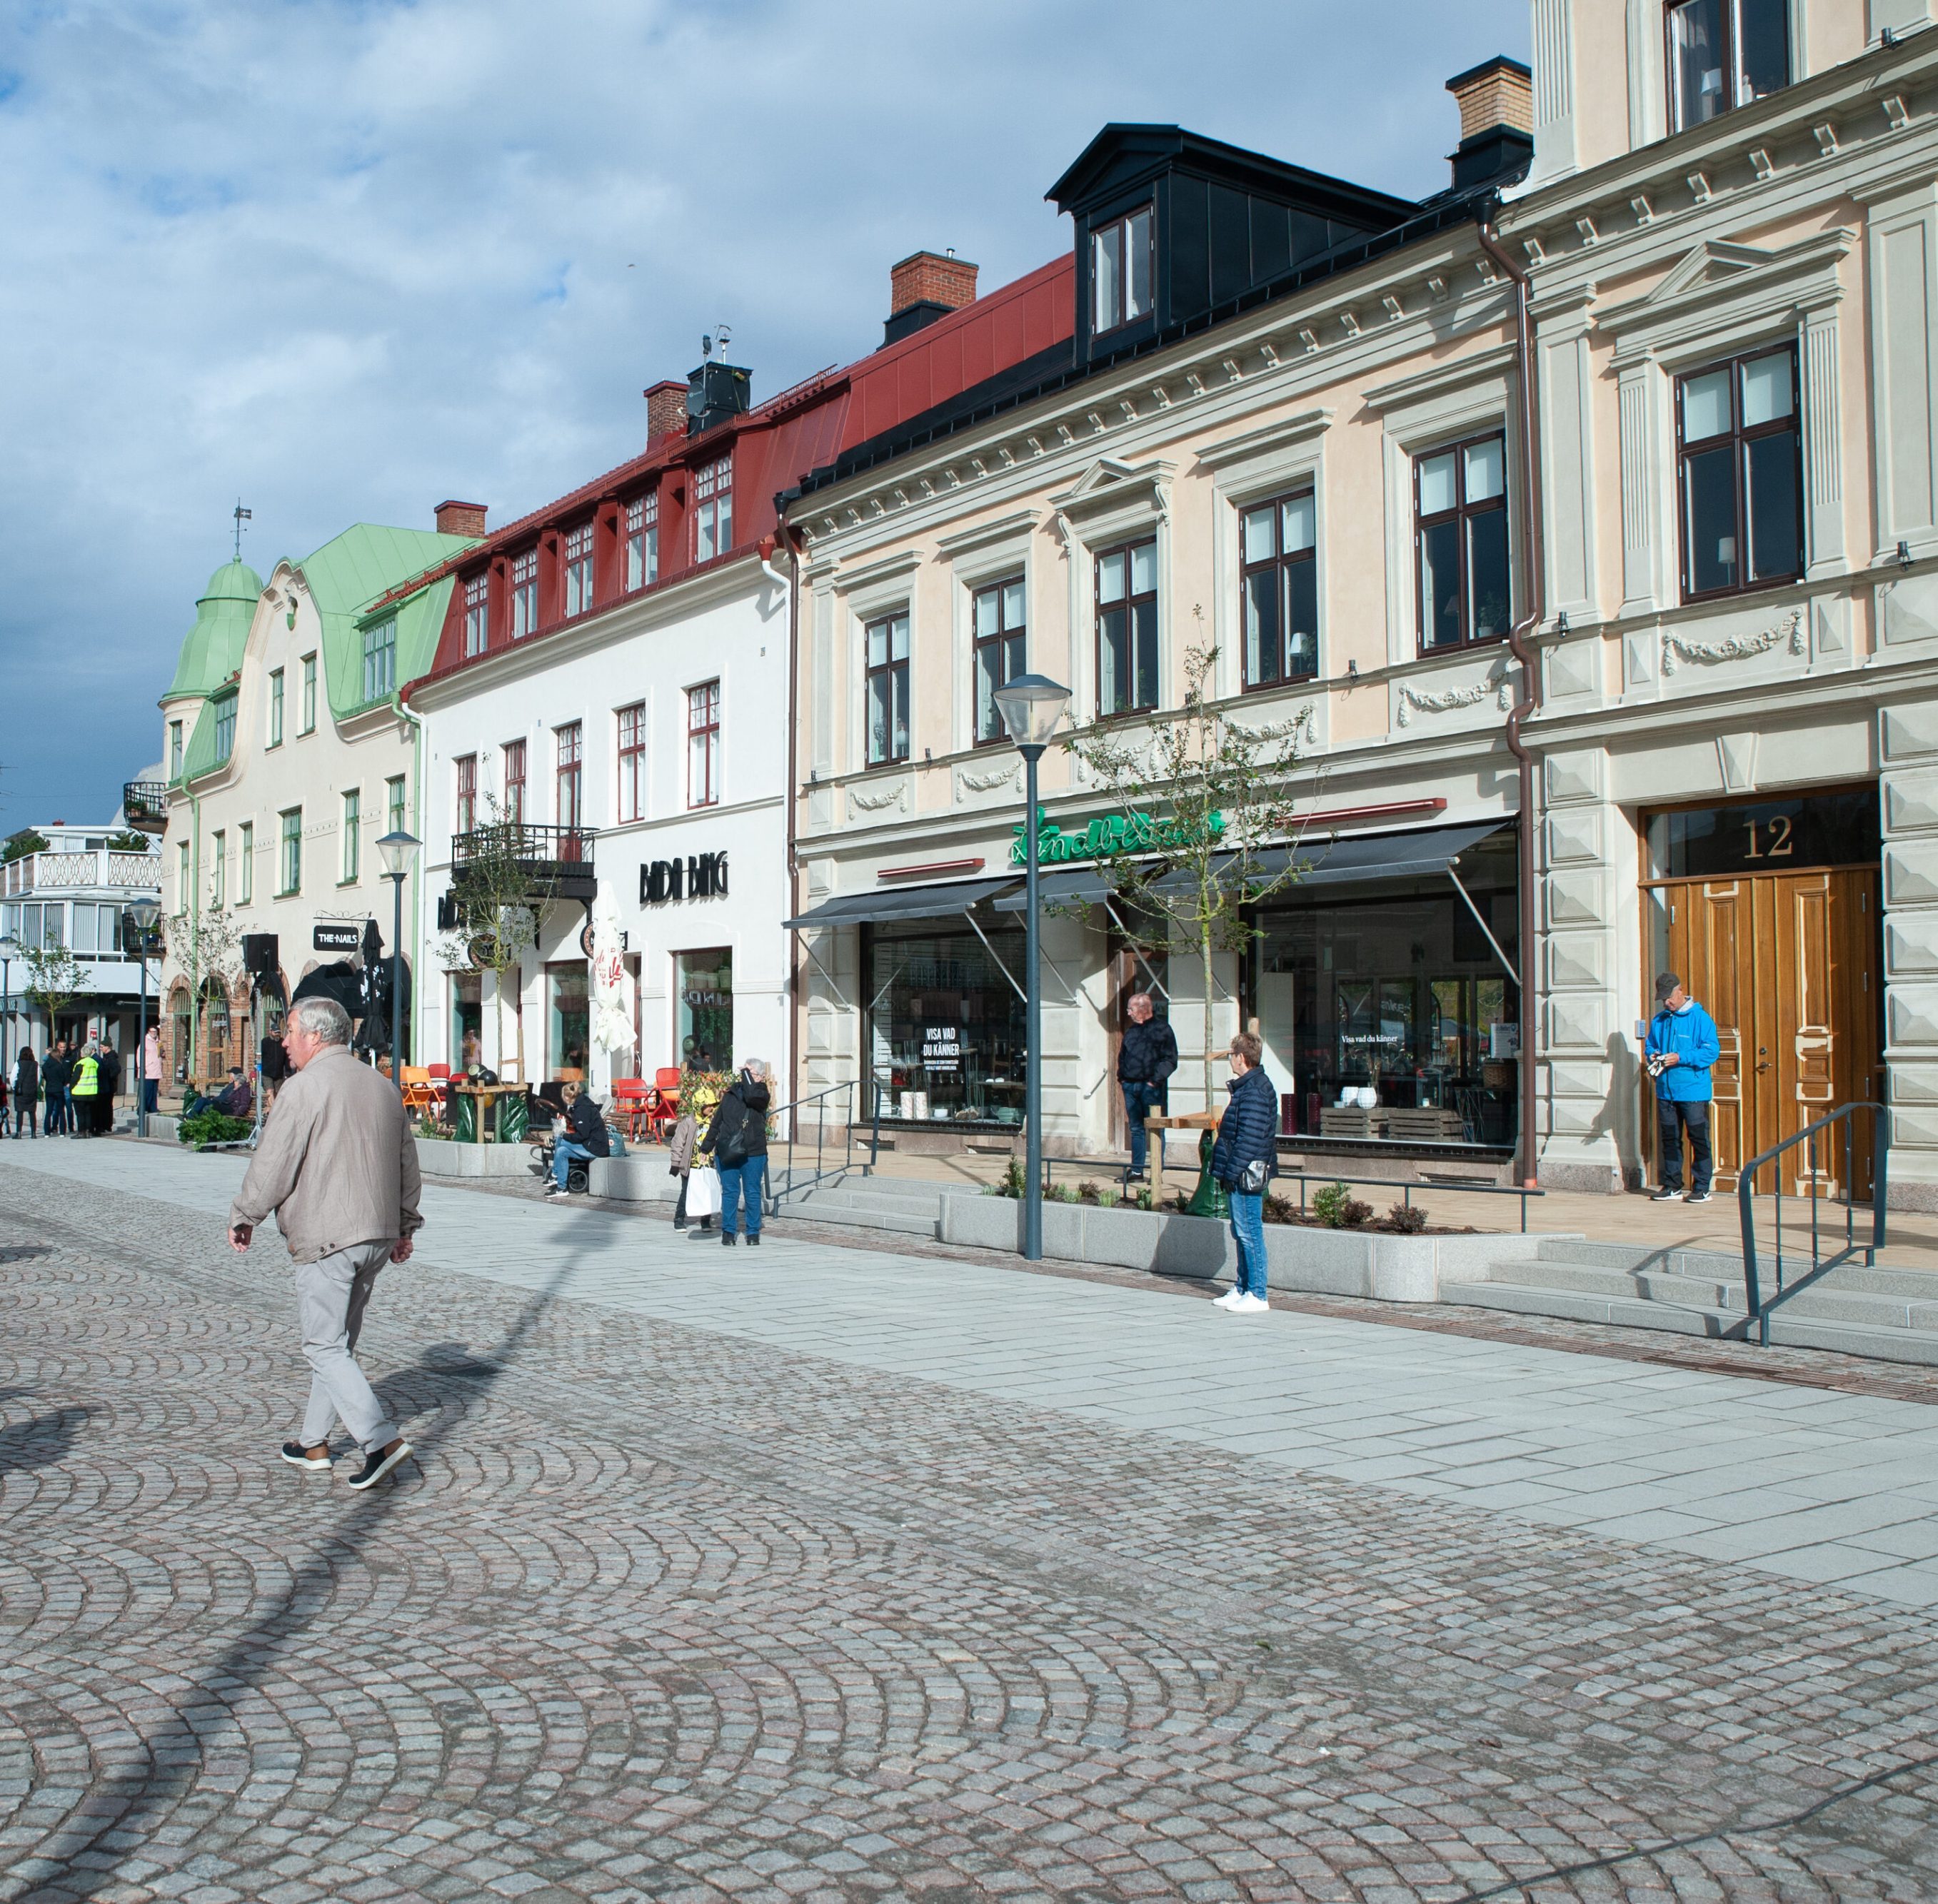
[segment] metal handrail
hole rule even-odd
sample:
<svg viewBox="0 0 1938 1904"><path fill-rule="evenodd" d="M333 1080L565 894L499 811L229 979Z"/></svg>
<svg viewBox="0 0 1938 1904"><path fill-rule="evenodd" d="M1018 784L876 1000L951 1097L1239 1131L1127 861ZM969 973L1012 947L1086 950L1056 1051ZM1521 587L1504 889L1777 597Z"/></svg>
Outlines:
<svg viewBox="0 0 1938 1904"><path fill-rule="evenodd" d="M782 1202L825 1181L841 1178L853 1168L854 1080L846 1081L791 1101L770 1113L777 1119L785 1116L787 1164L784 1177L770 1174L765 1186L767 1214L777 1213ZM839 1095L846 1097L846 1110L840 1122L842 1141L839 1163L828 1162L826 1137L829 1122L825 1110L816 1121L813 1173L803 1177L797 1173L795 1160L800 1124L798 1112L805 1106L820 1104Z"/></svg>
<svg viewBox="0 0 1938 1904"><path fill-rule="evenodd" d="M1852 1101L1821 1117L1740 1166L1737 1191L1744 1259L1746 1313L1742 1322L1723 1332L1725 1338L1748 1341L1753 1328L1762 1347L1769 1344L1769 1316L1778 1307L1861 1253L1869 1267L1886 1242L1889 1119L1886 1105L1869 1100ZM1780 1173L1775 1195L1775 1293L1766 1303L1763 1299L1752 1204L1756 1173L1800 1144L1807 1144L1812 1268L1800 1280L1785 1284L1782 1244L1783 1190ZM1844 1126L1845 1246L1827 1259L1822 1256L1817 1161L1817 1134L1840 1122ZM1875 1115L1871 1237L1868 1243L1857 1240L1853 1160L1854 1116L1862 1110Z"/></svg>

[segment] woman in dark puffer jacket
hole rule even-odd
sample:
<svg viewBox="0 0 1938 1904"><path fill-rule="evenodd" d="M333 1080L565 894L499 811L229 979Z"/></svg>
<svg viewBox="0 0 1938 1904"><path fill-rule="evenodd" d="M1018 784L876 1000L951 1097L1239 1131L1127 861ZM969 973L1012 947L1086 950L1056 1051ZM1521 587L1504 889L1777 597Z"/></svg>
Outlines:
<svg viewBox="0 0 1938 1904"><path fill-rule="evenodd" d="M1243 1031L1232 1039L1229 1053L1233 1077L1229 1086L1229 1101L1221 1119L1211 1160L1211 1174L1226 1189L1239 1259L1235 1289L1216 1299L1218 1305L1232 1313L1262 1313L1268 1307L1262 1212L1266 1184L1275 1171L1278 1108L1276 1095L1260 1065L1263 1046L1257 1034Z"/></svg>

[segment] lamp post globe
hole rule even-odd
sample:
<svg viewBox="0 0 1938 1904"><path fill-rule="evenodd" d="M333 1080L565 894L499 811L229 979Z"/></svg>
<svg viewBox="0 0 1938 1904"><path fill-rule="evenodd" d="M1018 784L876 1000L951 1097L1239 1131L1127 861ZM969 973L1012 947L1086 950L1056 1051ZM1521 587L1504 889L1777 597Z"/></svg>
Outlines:
<svg viewBox="0 0 1938 1904"><path fill-rule="evenodd" d="M1025 1100L1026 1170L1024 1200L1024 1259L1036 1262L1042 1257L1042 1119L1037 794L1037 764L1072 698L1069 689L1040 674L1025 673L1013 677L995 694L994 699L1008 734L1023 757L1025 767L1025 1037L1026 1048Z"/></svg>
<svg viewBox="0 0 1938 1904"><path fill-rule="evenodd" d="M404 882L423 842L400 827L379 837L375 843L387 878L393 883L393 927L390 960L391 1000L390 1029L393 1077L400 1095L403 1089L401 1053L402 903Z"/></svg>

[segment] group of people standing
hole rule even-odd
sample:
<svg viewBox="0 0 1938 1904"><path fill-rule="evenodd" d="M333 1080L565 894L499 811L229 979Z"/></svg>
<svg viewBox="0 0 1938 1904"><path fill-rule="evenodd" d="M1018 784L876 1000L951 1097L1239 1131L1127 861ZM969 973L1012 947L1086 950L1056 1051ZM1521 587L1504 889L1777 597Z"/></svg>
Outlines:
<svg viewBox="0 0 1938 1904"><path fill-rule="evenodd" d="M11 1077L0 1076L0 1128L5 1128L6 1111L11 1109L12 1137L65 1134L80 1137L106 1135L112 1131L114 1102L121 1086L123 1065L111 1040L105 1036L71 1044L59 1039L37 1060L30 1045L23 1045Z"/></svg>

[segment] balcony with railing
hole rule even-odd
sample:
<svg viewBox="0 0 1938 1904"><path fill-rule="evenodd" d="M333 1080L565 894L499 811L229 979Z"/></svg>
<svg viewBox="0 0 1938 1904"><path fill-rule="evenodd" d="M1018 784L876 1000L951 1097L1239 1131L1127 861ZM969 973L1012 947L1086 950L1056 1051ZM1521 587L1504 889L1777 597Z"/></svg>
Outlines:
<svg viewBox="0 0 1938 1904"><path fill-rule="evenodd" d="M126 852L105 848L94 851L50 851L25 855L0 867L0 895L13 898L31 894L77 890L121 891L159 891L161 856Z"/></svg>
<svg viewBox="0 0 1938 1904"><path fill-rule="evenodd" d="M123 811L127 825L136 830L159 834L166 831L167 782L158 781L136 781L125 783L123 791Z"/></svg>
<svg viewBox="0 0 1938 1904"><path fill-rule="evenodd" d="M457 834L451 841L453 888L461 896L469 877L474 885L479 878L492 879L498 869L515 865L523 878L525 897L540 900L555 899L589 901L597 895L597 880L593 858L597 829L505 822Z"/></svg>

